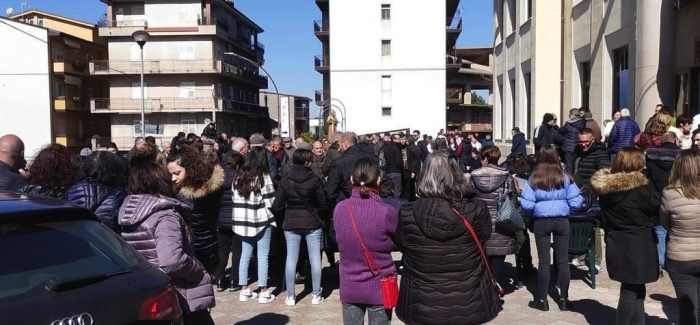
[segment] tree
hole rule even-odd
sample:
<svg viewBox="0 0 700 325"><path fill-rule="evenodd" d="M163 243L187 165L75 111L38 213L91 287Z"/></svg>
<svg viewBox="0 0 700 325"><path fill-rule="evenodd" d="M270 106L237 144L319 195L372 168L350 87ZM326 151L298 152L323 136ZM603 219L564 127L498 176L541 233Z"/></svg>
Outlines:
<svg viewBox="0 0 700 325"><path fill-rule="evenodd" d="M304 141L310 144L317 140L318 139L316 135L309 132L304 132L299 135L304 139Z"/></svg>
<svg viewBox="0 0 700 325"><path fill-rule="evenodd" d="M471 94L472 104L485 105L486 103L486 102L483 97L476 93L477 92L472 91Z"/></svg>

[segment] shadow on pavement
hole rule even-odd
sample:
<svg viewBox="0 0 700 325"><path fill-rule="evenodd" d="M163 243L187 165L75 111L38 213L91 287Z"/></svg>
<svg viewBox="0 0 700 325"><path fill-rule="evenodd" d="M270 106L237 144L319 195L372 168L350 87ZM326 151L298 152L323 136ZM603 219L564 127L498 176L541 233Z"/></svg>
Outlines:
<svg viewBox="0 0 700 325"><path fill-rule="evenodd" d="M265 313L256 316L248 320L243 321L235 323L235 325L255 325L259 324L272 325L279 325L288 324L290 320L289 316L279 314L271 313Z"/></svg>
<svg viewBox="0 0 700 325"><path fill-rule="evenodd" d="M679 318L679 312L676 298L661 294L651 294L649 297L650 299L658 301L662 304L662 309L664 313L668 318L670 323L679 323L678 316Z"/></svg>
<svg viewBox="0 0 700 325"><path fill-rule="evenodd" d="M615 321L616 309L612 307L604 305L597 301L590 299L584 299L580 300L572 301L573 307L572 312L578 313L584 316L589 324L613 324ZM646 325L662 325L660 324L669 325L669 320L664 319L654 316L647 315L646 320Z"/></svg>

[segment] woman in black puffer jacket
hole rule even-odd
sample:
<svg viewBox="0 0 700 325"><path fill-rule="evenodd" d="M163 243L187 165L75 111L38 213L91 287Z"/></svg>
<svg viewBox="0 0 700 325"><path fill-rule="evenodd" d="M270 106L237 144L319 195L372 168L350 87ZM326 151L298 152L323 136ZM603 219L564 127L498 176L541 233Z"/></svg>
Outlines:
<svg viewBox="0 0 700 325"><path fill-rule="evenodd" d="M126 196L126 180L128 173L128 168L126 160L112 153L104 151L94 153L83 162L79 168L78 182L70 187L67 191L67 200L75 204L90 209L98 218L103 224L120 234L120 228L117 221L119 210Z"/></svg>
<svg viewBox="0 0 700 325"><path fill-rule="evenodd" d="M221 199L223 194L224 174L223 168L192 146L184 145L178 150L174 150L167 159L167 168L172 177L172 181L178 193L178 198L184 203L191 207L192 211L189 221L193 231L195 255L204 266L208 273L213 274L219 264L218 249L217 226L219 218Z"/></svg>
<svg viewBox="0 0 700 325"><path fill-rule="evenodd" d="M496 165L500 157L500 150L496 147L487 147L481 153L481 157L484 167L476 170L471 173L471 179L476 189L476 197L482 200L487 204L490 214L492 222L492 232L489 239L485 244L485 248L490 261L492 270L497 280L504 280L502 273L506 256L516 253L516 244L517 242L515 233L506 230L496 225L497 209L499 197L508 189L514 189L513 183L513 179L508 171L499 167Z"/></svg>
<svg viewBox="0 0 700 325"><path fill-rule="evenodd" d="M491 220L486 204L482 201L474 198L476 193L473 187L465 178L457 162L449 158L445 151L431 153L426 159L417 184L418 199L415 203L403 206L400 212L395 242L404 255L403 273L396 312L399 319L407 324L482 324L494 319L502 308L498 295L475 240L484 243L491 234ZM464 223L463 217L467 219L473 228L477 238L472 237Z"/></svg>
<svg viewBox="0 0 700 325"><path fill-rule="evenodd" d="M217 279L217 290L222 291L228 288L233 291L238 284L237 278L241 252L241 237L233 232L233 215L232 186L237 170L244 164L245 160L244 156L240 153L236 151L231 151L226 157L224 164L224 174L223 193L221 200L217 230L217 234L219 242L219 264L213 276ZM230 254L232 259L231 273L228 278L224 274Z"/></svg>
<svg viewBox="0 0 700 325"><path fill-rule="evenodd" d="M287 295L285 302L288 306L296 304L294 280L302 237L306 240L309 259L311 265L312 285L312 304L318 304L323 300L321 293L321 254L322 228L325 224L324 217L328 212L328 202L322 181L311 169L313 161L313 155L311 151L306 149L298 149L293 153L292 160L293 164L280 182L272 208L273 212L278 215L284 214L284 220L281 226L284 231L287 247L285 272Z"/></svg>

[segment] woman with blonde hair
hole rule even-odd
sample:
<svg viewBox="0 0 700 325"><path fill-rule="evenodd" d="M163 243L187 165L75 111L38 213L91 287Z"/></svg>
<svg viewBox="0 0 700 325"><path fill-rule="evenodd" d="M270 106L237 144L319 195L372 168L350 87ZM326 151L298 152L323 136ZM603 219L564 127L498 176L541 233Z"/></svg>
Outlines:
<svg viewBox="0 0 700 325"><path fill-rule="evenodd" d="M603 216L603 226L605 233L606 252L605 256L609 277L613 280L621 282L620 293L615 324L633 324L637 325L645 323L644 302L646 291L645 284L657 281L659 274L656 240L652 225L652 218L657 215L660 200L651 187L647 178L643 171L645 167L645 160L641 151L634 148L627 148L619 151L616 159L613 163L611 169L602 169L595 173L591 179L591 186L598 194Z"/></svg>
<svg viewBox="0 0 700 325"><path fill-rule="evenodd" d="M645 127L645 130L637 135L634 140L634 144L641 152L645 152L649 148L658 148L662 142L662 137L668 130L668 126L673 118L667 112L659 112L649 119Z"/></svg>
<svg viewBox="0 0 700 325"><path fill-rule="evenodd" d="M700 150L685 150L678 155L673 165L669 180L669 184L663 192L660 216L661 223L667 228L669 240L666 255L666 269L673 283L676 293L679 310L680 324L697 324L700 320L700 310L698 303L700 288L700 226L700 173Z"/></svg>

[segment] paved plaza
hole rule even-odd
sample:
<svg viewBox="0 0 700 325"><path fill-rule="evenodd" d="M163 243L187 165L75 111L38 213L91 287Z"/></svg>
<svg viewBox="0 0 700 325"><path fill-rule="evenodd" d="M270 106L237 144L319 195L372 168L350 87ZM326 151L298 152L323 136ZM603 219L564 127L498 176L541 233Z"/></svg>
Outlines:
<svg viewBox="0 0 700 325"><path fill-rule="evenodd" d="M605 268L597 277L597 289L592 289L585 280L586 271L572 268L572 279L570 287L570 298L574 304L573 311L561 312L549 297L550 311L544 312L526 307L527 303L532 300L532 293L536 286L536 277L532 277L520 290L513 285L505 287L508 293L504 298L504 309L491 324L506 325L550 324L555 325L578 324L613 324L619 292L619 283L609 279ZM291 324L319 325L324 324L342 324L341 306L339 299L337 275L328 268L324 268L323 277L325 302L312 307L310 289L304 291L304 285L297 285L297 305L292 307L284 305L285 293L278 294L278 300L268 305L258 304L257 301L238 302L238 292L224 292L216 294L217 307L211 312L216 324L225 325L233 324L264 325ZM675 304L675 295L670 278L666 276L655 283L647 285L647 298L645 302L646 325L671 324L677 322L677 308ZM395 315L391 324L402 324ZM506 261L514 265L512 254ZM536 259L536 253L533 244L532 253ZM401 259L399 254L395 259Z"/></svg>

